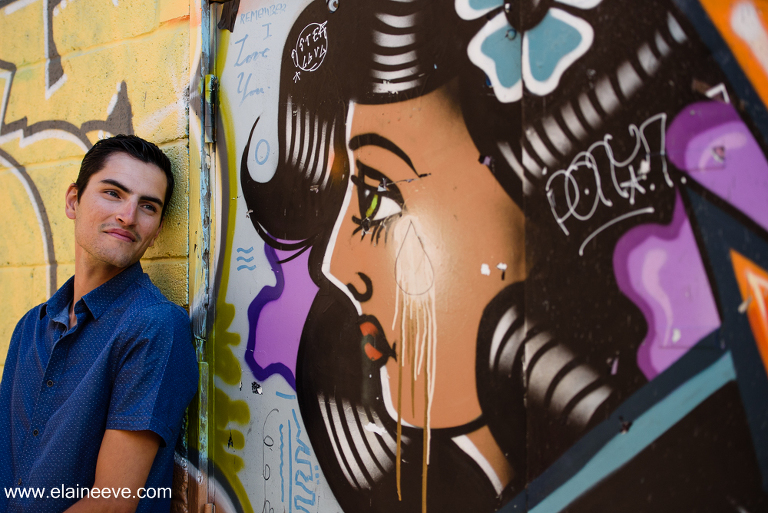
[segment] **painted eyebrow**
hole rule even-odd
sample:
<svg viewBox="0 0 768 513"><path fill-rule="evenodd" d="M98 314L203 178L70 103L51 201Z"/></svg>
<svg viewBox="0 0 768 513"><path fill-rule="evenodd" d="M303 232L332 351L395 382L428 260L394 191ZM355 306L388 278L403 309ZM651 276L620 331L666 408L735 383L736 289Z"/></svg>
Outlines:
<svg viewBox="0 0 768 513"><path fill-rule="evenodd" d="M393 153L406 163L418 177L421 177L415 168L411 160L405 151L404 151L392 141L376 133L368 133L358 135L352 138L349 143L349 148L354 151L364 146L370 145L380 147Z"/></svg>
<svg viewBox="0 0 768 513"><path fill-rule="evenodd" d="M111 185L123 191L128 194L130 194L133 192L128 187L121 183L115 180L111 179L104 179L99 182ZM163 206L163 201L156 197L152 196L140 196L140 200L144 201L148 201L157 204L161 209Z"/></svg>

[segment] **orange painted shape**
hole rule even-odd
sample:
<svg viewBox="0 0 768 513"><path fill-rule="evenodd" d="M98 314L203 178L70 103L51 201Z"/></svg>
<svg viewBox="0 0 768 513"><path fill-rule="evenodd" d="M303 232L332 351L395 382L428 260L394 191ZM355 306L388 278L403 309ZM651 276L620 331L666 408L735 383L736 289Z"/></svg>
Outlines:
<svg viewBox="0 0 768 513"><path fill-rule="evenodd" d="M384 355L369 343L365 343L364 350L368 358L372 361L377 361Z"/></svg>
<svg viewBox="0 0 768 513"><path fill-rule="evenodd" d="M742 299L747 306L746 313L767 373L768 371L768 272L736 251L730 250L731 258Z"/></svg>
<svg viewBox="0 0 768 513"><path fill-rule="evenodd" d="M700 0L701 4L727 44L764 104L768 106L768 0Z"/></svg>
<svg viewBox="0 0 768 513"><path fill-rule="evenodd" d="M374 336L378 333L378 330L374 324L370 322L366 321L361 324L359 328L363 336L369 335Z"/></svg>

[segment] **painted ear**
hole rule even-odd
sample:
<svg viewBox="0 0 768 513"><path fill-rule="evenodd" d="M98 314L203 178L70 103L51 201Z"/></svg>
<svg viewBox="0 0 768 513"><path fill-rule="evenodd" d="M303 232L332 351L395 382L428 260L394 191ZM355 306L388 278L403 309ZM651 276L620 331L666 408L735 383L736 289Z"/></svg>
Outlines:
<svg viewBox="0 0 768 513"><path fill-rule="evenodd" d="M68 218L73 220L76 219L76 206L78 202L77 196L78 190L76 185L73 183L69 185L69 186L65 194L65 213Z"/></svg>

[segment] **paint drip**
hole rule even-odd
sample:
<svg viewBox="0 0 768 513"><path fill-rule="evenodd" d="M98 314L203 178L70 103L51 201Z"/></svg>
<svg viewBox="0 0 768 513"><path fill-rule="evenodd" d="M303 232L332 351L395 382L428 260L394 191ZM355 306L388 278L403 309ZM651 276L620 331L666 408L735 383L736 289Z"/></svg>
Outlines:
<svg viewBox="0 0 768 513"><path fill-rule="evenodd" d="M431 410L434 394L436 367L437 334L435 300L434 273L431 263L413 224L409 224L397 257L395 267L396 287L396 306L392 327L394 331L400 318L400 347L399 351L397 412L398 416L397 439L397 478L398 496L402 500L400 482L400 464L402 421L402 392L406 361L411 367L408 377L411 381L411 406L415 408L415 387L417 378L424 373L424 399L425 403L423 428L422 511L426 513L427 481L427 466L429 462L431 433Z"/></svg>

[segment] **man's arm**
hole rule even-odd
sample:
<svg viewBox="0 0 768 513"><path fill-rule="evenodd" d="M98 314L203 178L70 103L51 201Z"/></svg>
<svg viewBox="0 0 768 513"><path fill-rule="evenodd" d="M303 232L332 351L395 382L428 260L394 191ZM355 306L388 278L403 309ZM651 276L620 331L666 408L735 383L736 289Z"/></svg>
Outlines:
<svg viewBox="0 0 768 513"><path fill-rule="evenodd" d="M106 512L133 513L138 505L139 499L137 495L138 489L145 485L161 441L161 437L152 431L133 431L106 429L97 460L94 487L102 491L109 489L108 498L104 498L100 492L100 498L86 497L74 504L64 513Z"/></svg>

